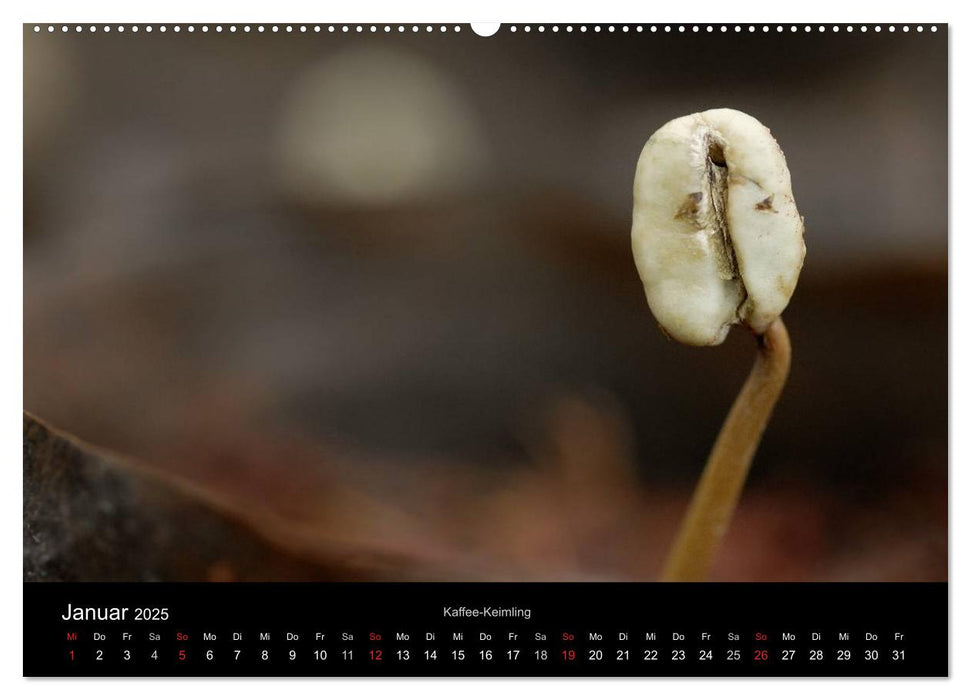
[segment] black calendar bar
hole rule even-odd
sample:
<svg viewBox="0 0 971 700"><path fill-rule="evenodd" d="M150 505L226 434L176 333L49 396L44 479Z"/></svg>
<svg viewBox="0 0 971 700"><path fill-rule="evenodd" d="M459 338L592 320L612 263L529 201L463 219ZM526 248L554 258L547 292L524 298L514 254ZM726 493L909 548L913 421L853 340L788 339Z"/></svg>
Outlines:
<svg viewBox="0 0 971 700"><path fill-rule="evenodd" d="M816 584L496 583L329 583L95 584L25 583L25 676L462 676L947 676L947 583Z"/></svg>

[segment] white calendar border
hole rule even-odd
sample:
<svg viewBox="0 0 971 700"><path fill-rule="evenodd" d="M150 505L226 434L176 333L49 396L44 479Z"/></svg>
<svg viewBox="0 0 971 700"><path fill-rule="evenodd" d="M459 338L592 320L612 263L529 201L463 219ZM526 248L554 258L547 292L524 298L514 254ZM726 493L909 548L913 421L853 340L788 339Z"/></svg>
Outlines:
<svg viewBox="0 0 971 700"><path fill-rule="evenodd" d="M950 578L951 583L951 681L900 680L682 680L489 680L477 683L466 680L170 680L158 683L123 680L47 681L22 679L22 514L21 461L22 355L22 106L16 96L22 95L22 23L34 21L83 22L178 22L325 20L329 22L491 22L665 22L902 23L951 21L951 124L971 121L966 80L971 52L971 23L962 23L949 1L850 3L843 0L812 0L807 12L791 4L703 0L663 5L616 0L595 0L586 4L521 0L500 0L472 5L435 0L336 3L275 1L270 3L195 2L176 0L157 5L90 0L86 2L39 2L3 9L3 132L3 232L0 236L0 305L6 340L0 347L0 440L4 481L0 493L3 579L0 609L0 658L6 697L77 698L79 694L108 698L169 699L174 695L192 697L232 694L233 700L263 699L270 692L295 697L446 698L493 699L496 694L515 697L589 698L603 693L618 697L671 696L718 699L786 696L793 699L873 694L888 698L969 696L971 668L960 659L971 659L969 568L971 436L970 425L971 371L959 362L951 362ZM971 217L959 207L952 207L951 230L967 232L950 238L951 294L951 358L971 357L971 243L967 239ZM968 136L952 126L951 163L971 163ZM951 168L950 193L967 193L970 181L960 168Z"/></svg>

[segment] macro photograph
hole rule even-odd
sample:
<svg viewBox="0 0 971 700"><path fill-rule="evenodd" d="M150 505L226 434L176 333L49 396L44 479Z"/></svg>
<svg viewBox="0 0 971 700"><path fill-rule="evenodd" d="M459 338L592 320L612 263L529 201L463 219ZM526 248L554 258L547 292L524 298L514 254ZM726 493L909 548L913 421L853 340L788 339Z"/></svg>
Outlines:
<svg viewBox="0 0 971 700"><path fill-rule="evenodd" d="M489 37L462 25L64 25L24 25L23 456L24 582L947 582L948 574L948 26L848 32L741 26L696 33L665 25L503 24Z"/></svg>

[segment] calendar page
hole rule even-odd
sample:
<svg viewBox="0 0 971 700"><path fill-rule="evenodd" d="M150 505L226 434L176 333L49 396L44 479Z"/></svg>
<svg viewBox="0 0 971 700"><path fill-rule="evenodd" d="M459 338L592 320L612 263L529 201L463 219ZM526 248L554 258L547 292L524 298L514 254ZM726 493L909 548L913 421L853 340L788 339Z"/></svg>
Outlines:
<svg viewBox="0 0 971 700"><path fill-rule="evenodd" d="M28 23L23 26L23 548L25 676L534 676L721 677L948 676L948 24L589 23L573 24L225 23Z"/></svg>

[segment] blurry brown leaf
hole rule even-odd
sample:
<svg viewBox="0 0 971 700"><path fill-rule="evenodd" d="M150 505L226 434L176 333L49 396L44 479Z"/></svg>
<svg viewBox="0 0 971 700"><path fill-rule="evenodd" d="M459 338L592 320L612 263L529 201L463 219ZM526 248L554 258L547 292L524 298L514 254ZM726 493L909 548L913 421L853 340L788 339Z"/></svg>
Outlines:
<svg viewBox="0 0 971 700"><path fill-rule="evenodd" d="M375 580L441 576L430 564L408 554L335 541L316 532L310 547L297 527L268 514L223 501L213 493L83 443L57 431L24 412L24 577L26 581L278 580Z"/></svg>

